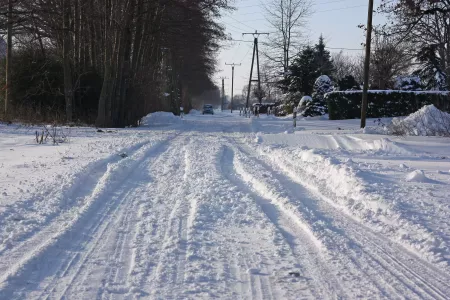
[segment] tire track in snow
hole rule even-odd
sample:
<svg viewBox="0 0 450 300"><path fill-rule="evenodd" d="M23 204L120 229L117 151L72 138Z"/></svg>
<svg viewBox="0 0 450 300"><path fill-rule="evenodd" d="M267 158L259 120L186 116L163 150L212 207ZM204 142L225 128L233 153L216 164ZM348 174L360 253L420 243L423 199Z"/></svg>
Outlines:
<svg viewBox="0 0 450 300"><path fill-rule="evenodd" d="M312 186L306 185L312 192L321 197L328 206L324 207L330 212L334 212L335 216L340 217L339 220L347 230L352 232L355 235L365 239L360 243L361 247L366 243L372 245L373 249L377 249L377 252L367 252L368 255L373 255L383 265L385 269L398 276L402 277L406 285L409 283L413 289L422 290L422 293L415 291L422 297L427 294L432 298L436 297L446 299L446 295L450 293L450 277L439 270L402 247L383 239L369 228L352 217L344 213L335 214L342 211L333 201L322 194ZM278 164L281 168L285 169L288 175L297 183L301 182L298 173L295 172L289 162L284 161ZM418 273L426 273L429 279L428 281L424 280ZM397 265L400 269L404 271L399 273L397 269L391 267L391 264ZM433 283L429 282L430 278L434 282L439 284L441 288L437 288ZM394 253L403 253L404 257L397 256L396 258ZM359 232L362 229L364 230L364 235ZM411 270L417 267L419 271ZM406 263L399 263L403 259ZM377 243L372 242L376 239ZM355 238L356 242L359 239ZM440 291L441 289L445 292Z"/></svg>
<svg viewBox="0 0 450 300"><path fill-rule="evenodd" d="M256 177L251 179L251 175L245 171L245 168L237 156L233 146L230 148L225 148L224 153L225 160L223 166L227 168L224 173L226 173L229 180L239 187L239 189L251 195L266 216L282 236L296 260L295 267L301 269L302 286L295 291L300 290L304 293L297 296L300 298L314 299L321 298L332 298L337 295L344 295L343 289L331 273L326 271L321 253L322 246L315 239L310 229L306 228L305 221L294 214L290 209L286 209L281 203L282 199L276 199L273 194L262 186L255 184ZM249 166L252 168L256 166L253 161ZM321 269L316 267L321 265Z"/></svg>
<svg viewBox="0 0 450 300"><path fill-rule="evenodd" d="M222 145L226 140L207 137L206 141L199 139L195 141L190 149L190 160L188 176L190 177L189 186L191 191L188 195L188 199L192 204L192 224L189 228L188 232L191 237L188 246L186 287L182 295L187 298L212 298L217 297L227 299L247 299L251 298L260 299L263 294L262 289L267 290L258 278L247 271L259 264L252 257L255 251L246 237L237 232L238 236L229 231L238 229L240 221L236 221L233 216L236 205L240 206L240 194L230 194L229 189L235 187L223 179Z"/></svg>
<svg viewBox="0 0 450 300"><path fill-rule="evenodd" d="M316 208L317 212L331 217L336 225L343 229L349 244L357 247L358 251L352 248L347 249L347 253L352 259L354 264L358 265L366 259L365 263L374 268L380 268L378 279L389 285L395 290L399 297L403 297L406 293L415 298L446 299L446 295L450 292L450 288L448 282L450 282L450 276L444 274L436 268L423 261L402 247L387 241L352 217L342 212L340 207L324 195L310 183L306 175L300 175L302 170L292 164L293 163L281 158L268 157L272 160L273 172L279 176L286 176L296 184L306 189L317 198L320 205ZM413 268L420 270L420 272L427 274L428 281L419 276ZM390 279L383 278L383 275L389 275ZM359 269L363 270L362 265L359 265ZM392 267L392 264L396 265L399 268ZM370 277L376 279L375 275ZM440 287L435 287L437 283ZM402 259L405 263L401 263Z"/></svg>
<svg viewBox="0 0 450 300"><path fill-rule="evenodd" d="M145 191L148 178L143 175L146 168L151 164L155 157L167 151L168 143L172 140L168 140L157 145L145 154L143 158L135 163L136 168L122 181L113 190L113 200L118 203L114 210L104 215L105 217L92 232L90 235L94 236L92 245L88 246L83 260L76 267L68 284L67 282L64 289L59 294L58 298L65 298L67 294L71 295L80 292L86 292L79 287L88 286L93 286L92 291L93 295L98 288L98 294L97 298L105 298L101 295L106 291L108 292L107 298L111 298L114 295L124 295L130 292L131 288L127 281L127 276L130 272L123 273L120 271L129 270L131 255L123 256L126 247L125 239L131 234L127 231L130 225L130 216L137 213L135 209L138 197ZM93 269L89 267L94 265L96 270L107 263L106 269L101 278L103 283L101 285L99 281L95 283L96 277L92 275ZM111 225L116 223L121 224L118 228ZM118 279L119 274L122 273L122 278ZM62 285L58 282L58 288ZM107 242L112 239L112 243ZM77 281L81 276L81 280Z"/></svg>
<svg viewBox="0 0 450 300"><path fill-rule="evenodd" d="M49 281L45 278L54 276L53 280L66 274L84 259L82 242L89 240L111 211L119 205L117 198L109 201L105 206L101 201L104 197L110 195L111 190L115 191L114 186L132 172L132 167L136 166L155 150L153 143L147 143L132 155L114 164L108 165L108 170L95 183L90 190L90 194L86 194L85 204L81 208L77 208L69 214L60 216L57 223L43 230L41 234L47 237L34 247L28 244L29 249L33 249L31 253L27 253L14 267L10 268L8 273L3 274L4 279L0 295L11 296L18 293L22 294L41 284L48 285L49 289L43 289L50 293L55 285L54 281ZM19 283L27 280L29 284L24 291L15 290L15 282ZM90 189L83 189L84 193ZM156 148L162 145L157 143Z"/></svg>
<svg viewBox="0 0 450 300"><path fill-rule="evenodd" d="M1 254L8 257L8 261L13 261L14 265L7 265L5 259L5 265L0 264L0 288L5 280L7 280L9 276L13 276L24 265L38 253L44 249L48 245L52 244L56 234L60 233L57 230L60 224L65 224L66 220L76 213L79 207L75 206L58 216L43 229L42 229L30 238L25 240L16 246ZM94 162L89 166L88 170L93 170L98 169L94 172L90 172L78 181L70 188L72 192L65 196L73 199L79 199L87 197L95 188L104 178L108 168L112 168L121 163L121 158L115 155L107 159ZM143 142L128 148L131 151L130 155L134 154L150 143L148 142ZM34 249L30 254L29 249Z"/></svg>
<svg viewBox="0 0 450 300"><path fill-rule="evenodd" d="M45 187L34 194L29 196L27 200L21 201L20 203L4 211L0 215L0 228L12 217L19 213L20 218L28 219L27 213L31 210L32 214L35 212L32 208L35 203L36 199L41 199L41 195L45 195L46 200L43 199L38 201L53 201L59 206L57 210L45 215L45 224L33 229L24 228L19 224L9 234L11 235L14 231L14 239L12 247L8 247L0 248L0 257L4 255L10 257L14 257L14 252L19 252L19 249L27 245L34 240L39 241L43 239L38 230L42 230L42 226L47 226L56 220L63 214L73 209L73 203L78 204L77 201L85 196L92 189L95 184L107 170L108 165L117 163L122 159L117 153L101 159L92 162L83 167L80 172L73 174L69 171L61 176L55 178L56 183ZM125 152L131 155L149 143L149 141L144 141L122 149L117 152L121 153ZM68 176L70 176L71 184L65 183L64 179ZM0 263L0 273L4 273L3 267ZM61 185L61 189L54 189L55 185ZM20 213L21 208L26 211ZM13 244L17 241L20 241L15 245ZM31 215L31 220L35 216ZM76 176L83 173L80 177Z"/></svg>
<svg viewBox="0 0 450 300"><path fill-rule="evenodd" d="M188 145L185 142L173 145L174 151L168 158L170 171L166 174L159 174L155 188L157 190L156 194L160 196L165 196L164 205L170 209L168 216L162 215L160 217L169 219L165 223L159 224L159 228L164 230L163 236L158 252L157 262L153 272L147 275L151 285L148 289L153 298L157 298L160 293L172 295L175 293L175 286L182 286L184 279L184 269L188 239L187 229L189 212L191 207L186 201L186 187L187 157L186 153ZM172 290L167 290L169 285ZM172 186L167 184L173 182Z"/></svg>
<svg viewBox="0 0 450 300"><path fill-rule="evenodd" d="M139 207L142 203L147 203L151 195L154 180L151 176L150 169L161 161L161 158L169 156L173 153L173 145L165 145L164 150L159 152L160 154L151 164L144 164L144 172L150 172L145 177L145 182L151 182L142 187L138 188L139 193L133 198L131 203L126 205L127 214L122 222L131 230L126 230L124 235L119 233L119 239L112 239L116 241L114 248L114 254L111 263L106 272L106 279L97 296L98 300L106 298L110 299L117 295L121 297L128 296L132 294L143 294L139 286L134 286L132 278L136 275L134 268L136 265L136 249L137 245L136 240L138 236L139 226L139 221L135 219L144 217ZM173 139L172 143L178 139ZM129 242L132 237L133 242ZM144 177L140 180L144 181ZM147 201L143 200L147 197ZM133 215L133 219L129 218Z"/></svg>
<svg viewBox="0 0 450 300"><path fill-rule="evenodd" d="M360 292L364 290L363 286L372 286L372 294L378 291L385 296L399 293L388 285L379 284L374 280L368 281L369 273L351 257L343 257L337 258L338 254L343 251L339 245L344 245L348 242L340 232L341 230L331 224L332 220L316 210L314 197L303 189L298 189L292 190L291 186L293 183L283 178L281 174L274 177L277 173L274 169L241 147L238 147L239 158L243 161L239 164L244 175L256 191L261 189L265 195L270 195L269 199L275 199L279 206L295 219L300 217L300 221L306 224L314 231L308 230L311 235L317 235L320 240L318 243L325 242L322 246L327 246L326 251L329 262L341 264L328 269L339 275L340 282L345 283L346 287L339 289L350 293L353 290ZM256 166L253 168L241 168L248 165ZM386 292L385 285L391 290ZM353 287L353 282L356 282L357 287ZM348 268L349 265L354 265L354 268ZM332 286L339 285L339 282L331 285ZM325 272L325 278L330 272ZM300 213L300 215L296 214L292 212Z"/></svg>
<svg viewBox="0 0 450 300"><path fill-rule="evenodd" d="M173 209L172 204L167 202L167 197L172 191L172 185L168 184L173 180L175 182L180 179L178 169L181 163L180 157L176 155L183 147L176 143L177 139L173 141L168 150L158 157L149 169L151 179L145 194L146 201L142 201L138 209L138 221L136 225L136 231L133 237L129 283L131 287L130 292L136 297L149 297L151 290L146 285L151 284L154 280L157 264L164 250L163 245L168 223L167 217Z"/></svg>

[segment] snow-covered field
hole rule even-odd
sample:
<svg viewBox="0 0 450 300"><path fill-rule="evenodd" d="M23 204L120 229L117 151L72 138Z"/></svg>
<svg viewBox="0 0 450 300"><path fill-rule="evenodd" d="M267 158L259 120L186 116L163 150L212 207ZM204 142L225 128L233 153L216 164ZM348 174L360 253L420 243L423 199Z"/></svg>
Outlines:
<svg viewBox="0 0 450 300"><path fill-rule="evenodd" d="M335 121L307 119L299 120L294 131L290 119L262 116L258 119L246 119L235 114L219 113L213 116L189 115L182 120L158 113L145 119L141 128L98 132L93 128L71 128L69 143L36 145L34 134L36 128L0 125L0 299L287 299L450 299L450 138L428 137L397 137L363 133L359 128L359 120Z"/></svg>

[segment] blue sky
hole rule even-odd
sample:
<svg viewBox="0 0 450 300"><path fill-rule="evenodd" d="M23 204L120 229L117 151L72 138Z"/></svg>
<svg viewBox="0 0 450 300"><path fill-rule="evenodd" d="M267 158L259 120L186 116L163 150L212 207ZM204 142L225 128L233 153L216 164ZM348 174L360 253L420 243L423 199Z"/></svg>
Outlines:
<svg viewBox="0 0 450 300"><path fill-rule="evenodd" d="M310 42L314 44L322 33L329 47L334 48L363 49L361 45L365 39L363 30L358 28L358 24L367 24L367 14L368 0L311 0L314 13L310 17L305 31ZM230 13L225 13L220 22L225 26L227 33L231 35L233 39L253 41L251 36L242 37L242 32L254 32L256 28L260 33L273 31L265 19L265 13L262 4L273 0L235 0L236 10ZM215 75L217 84L221 86L220 77L224 76L230 78L225 80L225 91L227 95L231 94L231 67L224 63L242 63L240 67L235 67L234 95L240 94L244 85L248 83L248 79L250 72L253 44L244 42L227 42L218 55L218 69L222 70ZM384 23L384 18L375 14L374 19L374 24ZM356 54L362 51L342 50L350 54ZM380 4L381 0L375 0L375 9ZM339 52L339 49L328 49L332 52ZM260 40L265 38L261 35Z"/></svg>

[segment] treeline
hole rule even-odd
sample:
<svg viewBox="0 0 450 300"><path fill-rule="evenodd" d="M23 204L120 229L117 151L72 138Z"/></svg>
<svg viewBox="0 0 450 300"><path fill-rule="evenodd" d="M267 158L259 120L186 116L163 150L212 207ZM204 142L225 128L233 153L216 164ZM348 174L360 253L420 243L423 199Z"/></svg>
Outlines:
<svg viewBox="0 0 450 300"><path fill-rule="evenodd" d="M55 120L70 122L81 121L104 127L120 127L136 124L141 117L150 112L160 110L179 113L179 106L190 108L194 97L201 95L204 91L216 89L211 78L215 70L214 56L219 47L218 42L225 37L223 29L216 21L221 10L228 8L227 0L44 0L0 0L0 33L12 36L12 50L7 69L7 57L3 58L0 75L3 83L9 78L9 83L3 87L0 100L8 119L17 118L46 121Z"/></svg>

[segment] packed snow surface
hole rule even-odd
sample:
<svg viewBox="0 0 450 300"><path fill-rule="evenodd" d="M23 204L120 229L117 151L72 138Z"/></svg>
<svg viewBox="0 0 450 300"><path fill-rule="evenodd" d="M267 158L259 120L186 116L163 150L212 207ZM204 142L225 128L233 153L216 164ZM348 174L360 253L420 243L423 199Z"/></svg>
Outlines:
<svg viewBox="0 0 450 300"><path fill-rule="evenodd" d="M334 121L304 118L292 128L292 119L262 116L250 119L226 112L212 116L189 114L182 119L166 113L155 113L144 118L142 128L98 131L93 128L63 128L70 138L66 143L36 145L34 132L40 128L15 125L0 125L0 299L387 299L450 299L450 177L449 138L412 136L396 137L361 132L358 120Z"/></svg>

